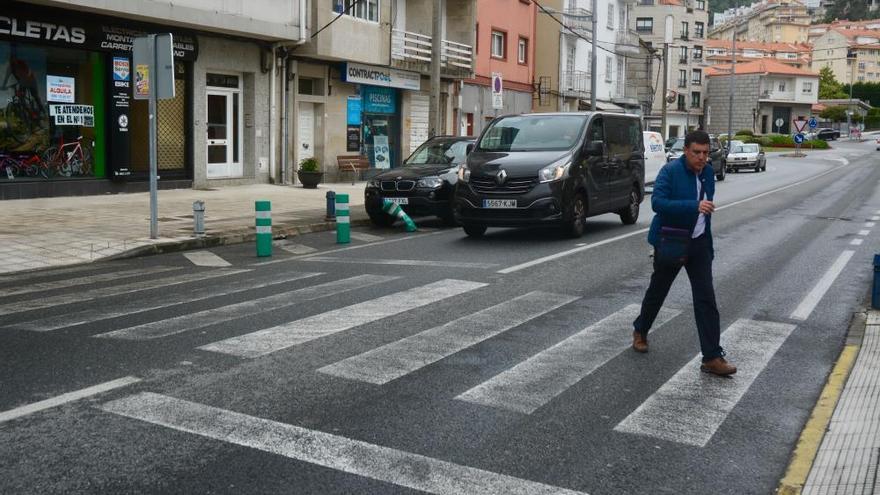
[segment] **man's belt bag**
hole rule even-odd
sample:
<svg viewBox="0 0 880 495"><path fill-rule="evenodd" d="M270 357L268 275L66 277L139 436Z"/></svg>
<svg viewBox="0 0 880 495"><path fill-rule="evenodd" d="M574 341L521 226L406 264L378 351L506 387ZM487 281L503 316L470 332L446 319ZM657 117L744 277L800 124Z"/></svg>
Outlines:
<svg viewBox="0 0 880 495"><path fill-rule="evenodd" d="M658 263L669 265L675 265L682 266L687 263L688 256L692 233L691 230L671 227L661 227L659 235L659 241L656 247L655 256Z"/></svg>

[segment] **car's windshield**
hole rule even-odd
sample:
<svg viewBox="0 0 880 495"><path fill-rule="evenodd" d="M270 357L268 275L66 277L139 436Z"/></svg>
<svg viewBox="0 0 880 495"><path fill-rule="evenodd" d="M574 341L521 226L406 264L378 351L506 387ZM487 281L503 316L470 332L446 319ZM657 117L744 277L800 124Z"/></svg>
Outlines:
<svg viewBox="0 0 880 495"><path fill-rule="evenodd" d="M758 153L759 149L757 144L744 144L734 148L734 153Z"/></svg>
<svg viewBox="0 0 880 495"><path fill-rule="evenodd" d="M564 150L572 148L577 142L587 121L586 115L523 115L503 118L497 121L488 129L480 140L479 149L483 151L541 151Z"/></svg>
<svg viewBox="0 0 880 495"><path fill-rule="evenodd" d="M466 152L468 141L436 140L423 143L405 162L403 166L413 166L429 164L458 164L464 162L467 154Z"/></svg>
<svg viewBox="0 0 880 495"><path fill-rule="evenodd" d="M673 151L683 151L684 149L684 139L677 139L670 149Z"/></svg>

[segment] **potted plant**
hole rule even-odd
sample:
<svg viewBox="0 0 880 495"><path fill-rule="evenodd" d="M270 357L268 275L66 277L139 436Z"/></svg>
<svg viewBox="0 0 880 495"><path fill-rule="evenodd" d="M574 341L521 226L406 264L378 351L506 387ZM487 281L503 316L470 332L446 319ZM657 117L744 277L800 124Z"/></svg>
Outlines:
<svg viewBox="0 0 880 495"><path fill-rule="evenodd" d="M297 174L303 188L308 188L315 189L322 179L324 173L319 170L319 165L317 159L312 157L301 160Z"/></svg>

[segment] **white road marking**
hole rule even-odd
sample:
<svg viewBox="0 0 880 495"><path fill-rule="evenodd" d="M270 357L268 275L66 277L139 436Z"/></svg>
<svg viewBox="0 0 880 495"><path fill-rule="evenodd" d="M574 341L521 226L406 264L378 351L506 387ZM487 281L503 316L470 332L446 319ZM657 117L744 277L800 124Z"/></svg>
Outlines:
<svg viewBox="0 0 880 495"><path fill-rule="evenodd" d="M280 248L295 255L301 255L306 254L313 253L318 250L312 247L300 244L283 244Z"/></svg>
<svg viewBox="0 0 880 495"><path fill-rule="evenodd" d="M250 271L246 269L219 269L212 271L184 274L162 279L142 281L110 287L106 287L49 297L43 297L25 302L16 302L0 305L0 315L5 315L86 301L98 298L115 296L162 288L198 281L233 275Z"/></svg>
<svg viewBox="0 0 880 495"><path fill-rule="evenodd" d="M100 408L107 412L211 439L278 455L299 461L427 493L450 495L551 495L579 495L579 492L462 465L348 438L153 393L141 393L103 404Z"/></svg>
<svg viewBox="0 0 880 495"><path fill-rule="evenodd" d="M837 158L828 158L827 160L833 161L837 161L843 163L843 165L847 165L850 163L848 159L841 157Z"/></svg>
<svg viewBox="0 0 880 495"><path fill-rule="evenodd" d="M48 399L9 410L0 413L0 423L2 423L34 413L58 406L84 398L92 396L111 390L123 387L140 381L139 378L129 376L118 379L64 394Z"/></svg>
<svg viewBox="0 0 880 495"><path fill-rule="evenodd" d="M365 242L375 242L380 241L384 239L383 237L365 233L352 231L349 236L353 239ZM333 236L337 235L335 230L332 230L327 232Z"/></svg>
<svg viewBox="0 0 880 495"><path fill-rule="evenodd" d="M872 221L873 222L866 222L864 226L864 227L869 228L873 228L876 224L876 223Z"/></svg>
<svg viewBox="0 0 880 495"><path fill-rule="evenodd" d="M225 260L221 257L209 251L196 251L194 252L190 252L184 253L184 256L197 266L219 267L232 266L229 262Z"/></svg>
<svg viewBox="0 0 880 495"><path fill-rule="evenodd" d="M93 271L102 269L102 267L94 264L84 264L65 268L34 271L35 272L19 273L12 275L4 276L0 277L0 283L4 284L28 281L38 277L48 277L85 271Z"/></svg>
<svg viewBox="0 0 880 495"><path fill-rule="evenodd" d="M410 266L425 266L436 267L459 268L490 269L496 267L498 264L486 263L461 262L430 260L402 259L384 259L354 258L323 256L313 256L304 259L301 261L318 262L327 262L347 264L368 264L387 265Z"/></svg>
<svg viewBox="0 0 880 495"><path fill-rule="evenodd" d="M321 275L322 273L299 272L278 276L261 277L257 283L253 280L235 280L221 286L210 286L152 305L147 305L141 301L124 302L110 307L102 307L24 322L11 324L10 328L32 331L42 332L109 319L117 317L134 315L155 310L239 293Z"/></svg>
<svg viewBox="0 0 880 495"><path fill-rule="evenodd" d="M633 321L639 315L640 305L632 304L607 317L506 371L459 395L456 399L482 405L528 414L532 413L630 347L632 342ZM658 328L679 314L678 310L661 309L653 328Z"/></svg>
<svg viewBox="0 0 880 495"><path fill-rule="evenodd" d="M860 230L858 233L858 235L862 236L866 236L870 234L870 230Z"/></svg>
<svg viewBox="0 0 880 495"><path fill-rule="evenodd" d="M729 379L700 372L701 356L697 355L635 410L615 427L614 431L643 435L704 448L733 409L787 338L796 327L789 324L741 319L733 323L722 335L724 346L729 350L731 363L737 365L739 371Z"/></svg>
<svg viewBox="0 0 880 495"><path fill-rule="evenodd" d="M48 291L116 280L123 278L133 277L181 269L177 267L154 267L152 268L127 270L123 271L103 273L95 275L30 284L13 288L4 289L0 289L0 297L27 294L37 292L42 293Z"/></svg>
<svg viewBox="0 0 880 495"><path fill-rule="evenodd" d="M367 244L363 244L325 251L321 254L330 254L365 248L374 248L375 246L404 241L412 240L452 232L456 230L440 230L435 232L417 233ZM303 259L313 255L308 254L300 256L264 262L254 263L254 265L264 266L271 264L295 261Z"/></svg>
<svg viewBox="0 0 880 495"><path fill-rule="evenodd" d="M345 378L381 385L420 369L476 344L540 316L577 299L577 297L535 291L392 343L367 352L321 368L319 372Z"/></svg>
<svg viewBox="0 0 880 495"><path fill-rule="evenodd" d="M307 342L401 313L488 285L484 283L447 279L438 282L392 294L267 329L201 346L201 350L228 354L245 358L255 358Z"/></svg>
<svg viewBox="0 0 880 495"><path fill-rule="evenodd" d="M274 295L192 313L94 335L93 337L132 340L147 340L164 337L202 328L227 321L277 310L321 298L333 296L341 293L397 279L398 277L371 275L362 275L353 277L280 293Z"/></svg>
<svg viewBox="0 0 880 495"><path fill-rule="evenodd" d="M824 296L854 254L854 251L847 250L843 252L818 282L797 307L790 317L797 320L806 320Z"/></svg>
<svg viewBox="0 0 880 495"><path fill-rule="evenodd" d="M862 244L863 243L863 239L859 238L855 238L857 239L853 239L850 243L850 245L858 246Z"/></svg>
<svg viewBox="0 0 880 495"><path fill-rule="evenodd" d="M571 249L499 270L498 273L505 274L512 273L567 256L600 246L645 233L650 229L644 228L632 232L594 243L576 247ZM716 208L716 211L718 211L761 198L765 196L771 195L790 188L797 187L808 182L818 179L824 176L837 171L843 167L837 167L804 180L747 198Z"/></svg>
<svg viewBox="0 0 880 495"><path fill-rule="evenodd" d="M872 221L880 221L880 216L873 216L869 219Z"/></svg>

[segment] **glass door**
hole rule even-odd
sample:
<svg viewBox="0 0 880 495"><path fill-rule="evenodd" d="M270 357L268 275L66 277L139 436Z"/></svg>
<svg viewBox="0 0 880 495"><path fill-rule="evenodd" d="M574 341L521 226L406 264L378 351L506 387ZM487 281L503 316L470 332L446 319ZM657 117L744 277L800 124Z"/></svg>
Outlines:
<svg viewBox="0 0 880 495"><path fill-rule="evenodd" d="M242 177L242 167L239 150L240 136L239 113L239 99L240 93L224 91L207 91L206 115L207 135L207 178Z"/></svg>

